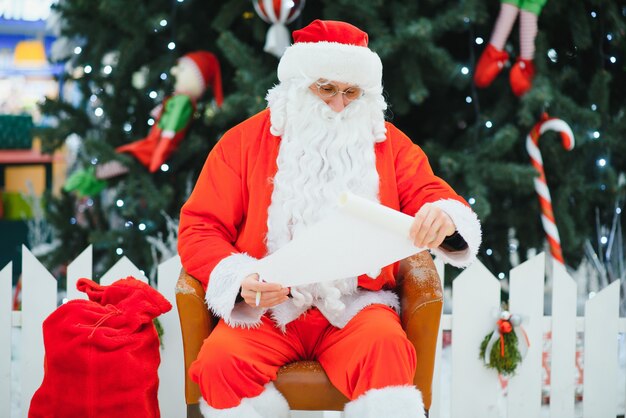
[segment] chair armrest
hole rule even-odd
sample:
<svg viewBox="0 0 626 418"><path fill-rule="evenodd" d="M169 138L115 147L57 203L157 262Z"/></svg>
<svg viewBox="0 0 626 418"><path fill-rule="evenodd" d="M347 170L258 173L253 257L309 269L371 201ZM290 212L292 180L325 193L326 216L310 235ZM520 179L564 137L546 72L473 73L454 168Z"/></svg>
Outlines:
<svg viewBox="0 0 626 418"><path fill-rule="evenodd" d="M414 383L422 393L425 408L429 410L432 397L432 381L434 370L434 361L443 304L443 296L440 279L431 256L428 252L424 251L402 261L400 265L398 289L401 303L401 323L409 339L415 347L417 356L417 365Z"/></svg>
<svg viewBox="0 0 626 418"><path fill-rule="evenodd" d="M181 272L175 288L176 301L182 333L185 369L185 398L187 404L197 404L201 396L200 390L196 383L191 380L188 374L189 367L196 358L204 341L208 336L217 322L210 313L205 302L205 292L201 283L196 279L190 275L183 269Z"/></svg>

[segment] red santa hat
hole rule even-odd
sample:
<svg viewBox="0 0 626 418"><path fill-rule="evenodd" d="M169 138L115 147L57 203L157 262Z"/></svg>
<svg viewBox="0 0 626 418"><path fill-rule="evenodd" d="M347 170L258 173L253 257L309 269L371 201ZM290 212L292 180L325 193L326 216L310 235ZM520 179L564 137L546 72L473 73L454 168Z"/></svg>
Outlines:
<svg viewBox="0 0 626 418"><path fill-rule="evenodd" d="M223 101L221 74L219 62L215 55L207 51L197 51L188 53L179 59L179 62L185 61L193 65L191 67L196 69L196 74L199 82L204 90L210 85L211 85L215 99L218 105L221 106Z"/></svg>
<svg viewBox="0 0 626 418"><path fill-rule="evenodd" d="M287 48L278 65L278 78L281 82L292 78L307 77L314 79L323 79L348 83L367 88L380 87L382 82L382 64L378 55L368 48L368 35L353 25L344 22L315 20L307 26L293 32L294 43Z"/></svg>

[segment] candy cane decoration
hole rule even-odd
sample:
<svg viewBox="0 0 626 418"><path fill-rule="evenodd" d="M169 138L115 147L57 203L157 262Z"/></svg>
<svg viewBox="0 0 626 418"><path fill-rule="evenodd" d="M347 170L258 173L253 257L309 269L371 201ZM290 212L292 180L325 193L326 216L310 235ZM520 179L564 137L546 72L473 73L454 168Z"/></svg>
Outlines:
<svg viewBox="0 0 626 418"><path fill-rule="evenodd" d="M538 147L538 142L541 135L545 132L550 130L555 131L560 133L564 148L569 151L574 148L575 140L571 129L567 123L562 120L555 118L550 118L545 112L539 121L532 129L526 139L526 148L531 159L532 164L540 175L534 179L535 189L539 197L542 215L541 216L543 227L549 243L552 257L563 266L564 262L562 253L559 234L556 226L550 193L546 181L541 153Z"/></svg>

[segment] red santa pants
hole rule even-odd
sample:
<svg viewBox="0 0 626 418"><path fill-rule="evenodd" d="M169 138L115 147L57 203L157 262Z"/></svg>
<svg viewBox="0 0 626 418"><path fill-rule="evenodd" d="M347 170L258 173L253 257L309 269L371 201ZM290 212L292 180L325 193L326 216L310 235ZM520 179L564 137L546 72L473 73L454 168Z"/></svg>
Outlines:
<svg viewBox="0 0 626 418"><path fill-rule="evenodd" d="M370 389L412 384L416 366L416 356L414 348L407 338L396 311L384 305L372 305L360 311L343 329L336 328L316 309L312 309L287 325L285 334L277 328L271 318L265 314L259 327L250 329L229 327L222 319L204 342L197 359L191 366L189 372L192 379L199 384L203 397L211 407L218 409L232 408L240 404L241 399L256 397L263 391L266 384L276 379L278 369L286 363L301 360L317 360L324 369L333 385L349 399L354 399Z"/></svg>

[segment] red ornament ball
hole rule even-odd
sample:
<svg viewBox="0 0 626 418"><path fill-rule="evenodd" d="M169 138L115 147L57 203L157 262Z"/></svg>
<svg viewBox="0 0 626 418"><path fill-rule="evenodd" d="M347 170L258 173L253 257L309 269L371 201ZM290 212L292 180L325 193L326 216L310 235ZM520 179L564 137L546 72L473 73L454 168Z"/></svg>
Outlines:
<svg viewBox="0 0 626 418"><path fill-rule="evenodd" d="M507 320L506 320L501 319L497 321L500 333L502 334L506 334L511 332L513 328L511 323Z"/></svg>

